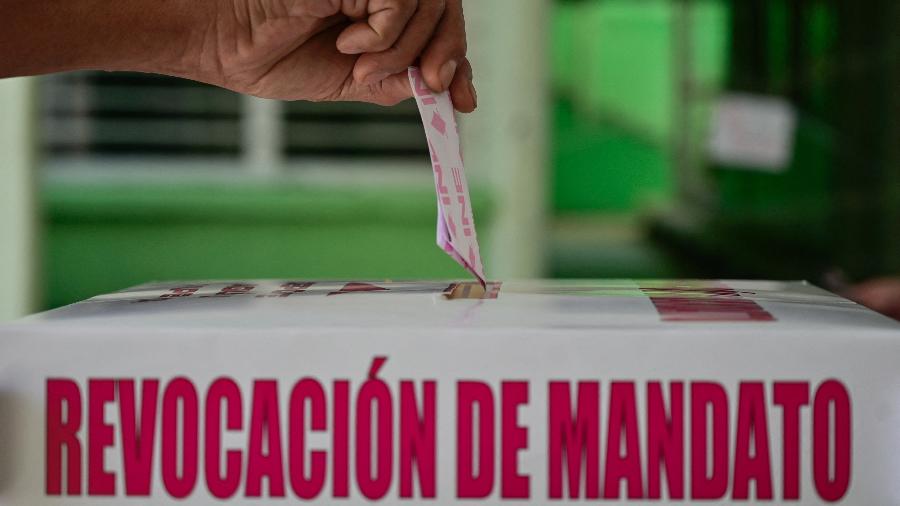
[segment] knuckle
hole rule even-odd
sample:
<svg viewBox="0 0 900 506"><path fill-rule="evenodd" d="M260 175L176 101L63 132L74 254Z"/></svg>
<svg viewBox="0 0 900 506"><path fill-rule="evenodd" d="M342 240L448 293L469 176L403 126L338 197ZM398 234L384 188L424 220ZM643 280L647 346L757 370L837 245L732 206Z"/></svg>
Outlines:
<svg viewBox="0 0 900 506"><path fill-rule="evenodd" d="M341 9L342 13L354 19L362 17L366 13L367 7L367 0L339 0L341 4Z"/></svg>

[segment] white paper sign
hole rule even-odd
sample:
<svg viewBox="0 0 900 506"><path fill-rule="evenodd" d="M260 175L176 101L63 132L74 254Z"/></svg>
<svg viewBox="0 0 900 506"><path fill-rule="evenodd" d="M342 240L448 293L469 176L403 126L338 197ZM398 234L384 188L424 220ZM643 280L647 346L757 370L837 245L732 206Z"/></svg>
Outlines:
<svg viewBox="0 0 900 506"><path fill-rule="evenodd" d="M754 169L780 173L792 162L797 116L795 108L787 101L782 98L741 94L729 94L721 97L716 105L711 134L710 153L713 161L723 165L746 169Z"/></svg>

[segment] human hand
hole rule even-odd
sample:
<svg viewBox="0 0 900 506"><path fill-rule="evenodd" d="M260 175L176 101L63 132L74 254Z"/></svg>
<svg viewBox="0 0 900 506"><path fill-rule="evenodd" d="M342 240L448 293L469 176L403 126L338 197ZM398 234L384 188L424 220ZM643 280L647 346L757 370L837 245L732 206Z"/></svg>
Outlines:
<svg viewBox="0 0 900 506"><path fill-rule="evenodd" d="M472 68L466 56L466 39L462 0L175 0L164 2L149 0L66 0L8 0L0 3L0 47L5 48L0 63L0 78L87 69L150 72L187 78L266 98L321 101L360 101L392 105L413 95L406 77L406 67L418 62L427 83L435 92L449 90L458 110L469 113L478 105L472 81Z"/></svg>
<svg viewBox="0 0 900 506"><path fill-rule="evenodd" d="M896 319L900 320L900 278L883 278L870 281L856 286L852 288L849 295L851 299L874 310Z"/></svg>
<svg viewBox="0 0 900 506"><path fill-rule="evenodd" d="M450 90L456 109L470 113L477 105L477 96L472 81L472 68L466 56L466 39L462 0L234 0L230 2L216 2L215 20L202 38L197 57L205 80L232 90L261 97L286 100L335 101L360 101L391 106L412 96L406 69L418 61L429 87L436 91Z"/></svg>

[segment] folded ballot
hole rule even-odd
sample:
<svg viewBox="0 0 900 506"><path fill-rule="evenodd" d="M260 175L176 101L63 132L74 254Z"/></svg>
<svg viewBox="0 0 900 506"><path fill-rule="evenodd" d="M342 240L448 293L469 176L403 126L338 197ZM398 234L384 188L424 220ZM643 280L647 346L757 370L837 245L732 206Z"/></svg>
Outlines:
<svg viewBox="0 0 900 506"><path fill-rule="evenodd" d="M485 285L485 276L479 249L468 184L465 173L458 126L449 92L434 93L426 85L420 70L412 66L409 70L409 78L422 119L428 141L434 175L437 198L437 245Z"/></svg>
<svg viewBox="0 0 900 506"><path fill-rule="evenodd" d="M721 281L551 281L523 283L326 281L159 282L95 298L0 327L0 505L299 504L689 504L687 503L900 505L900 324L804 283Z"/></svg>

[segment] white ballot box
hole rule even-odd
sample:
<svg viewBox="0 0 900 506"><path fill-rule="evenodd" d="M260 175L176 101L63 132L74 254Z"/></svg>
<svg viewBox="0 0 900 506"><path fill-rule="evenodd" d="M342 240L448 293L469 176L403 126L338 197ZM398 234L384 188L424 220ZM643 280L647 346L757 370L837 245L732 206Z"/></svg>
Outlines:
<svg viewBox="0 0 900 506"><path fill-rule="evenodd" d="M280 503L355 504L479 504L616 503L639 504L728 503L900 505L900 324L804 283L721 281L546 281L481 285L444 282L305 282L251 281L154 284L99 297L0 327L0 504L21 505Z"/></svg>

